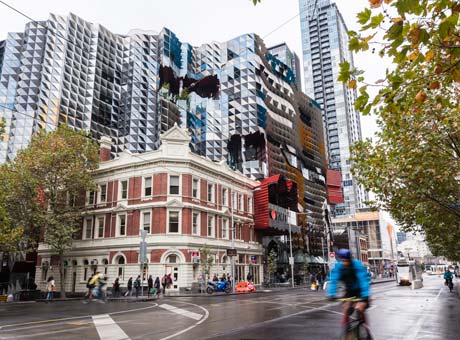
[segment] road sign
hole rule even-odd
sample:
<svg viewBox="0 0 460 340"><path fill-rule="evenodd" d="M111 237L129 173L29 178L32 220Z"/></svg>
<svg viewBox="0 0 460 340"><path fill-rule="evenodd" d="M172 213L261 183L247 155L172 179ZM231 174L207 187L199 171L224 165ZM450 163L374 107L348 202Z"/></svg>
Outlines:
<svg viewBox="0 0 460 340"><path fill-rule="evenodd" d="M232 257L237 256L237 250L235 249L227 249L227 256L228 256Z"/></svg>
<svg viewBox="0 0 460 340"><path fill-rule="evenodd" d="M289 257L289 265L293 265L294 263L294 257Z"/></svg>

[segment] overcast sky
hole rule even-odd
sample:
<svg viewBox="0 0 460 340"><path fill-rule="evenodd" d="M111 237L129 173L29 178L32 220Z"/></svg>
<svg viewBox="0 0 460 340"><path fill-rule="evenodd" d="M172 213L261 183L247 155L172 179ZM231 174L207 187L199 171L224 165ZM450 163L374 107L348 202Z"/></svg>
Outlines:
<svg viewBox="0 0 460 340"><path fill-rule="evenodd" d="M302 59L300 31L300 21L298 17L274 32L270 33L285 22L299 13L298 0L263 0L261 4L253 7L252 0L91 0L3 0L36 20L46 20L50 12L64 15L72 12L88 21L101 24L114 33L124 34L135 28L157 31L166 26L176 33L181 40L197 45L211 41L224 41L245 33L256 33L263 37L268 46L285 41ZM24 26L29 20L0 4L0 41L6 37L7 31L24 31ZM379 79L379 75L384 74L382 63L377 56L369 53L355 56L355 65L365 70L369 79L373 81ZM356 14L368 4L368 0L336 0L349 29L357 29ZM364 138L372 135L377 128L371 117L361 117Z"/></svg>

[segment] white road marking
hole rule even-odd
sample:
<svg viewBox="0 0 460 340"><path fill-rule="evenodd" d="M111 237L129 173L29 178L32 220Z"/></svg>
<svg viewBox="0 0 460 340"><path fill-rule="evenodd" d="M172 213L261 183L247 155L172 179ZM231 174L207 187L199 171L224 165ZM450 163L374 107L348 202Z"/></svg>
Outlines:
<svg viewBox="0 0 460 340"><path fill-rule="evenodd" d="M191 318L195 320L200 320L202 317L202 315L197 313L192 312L187 310L172 306L168 304L160 304L159 307L160 307L174 313L185 316Z"/></svg>
<svg viewBox="0 0 460 340"><path fill-rule="evenodd" d="M126 333L122 330L108 314L104 314L100 315L92 316L93 321L99 336L101 340L128 340L130 339Z"/></svg>
<svg viewBox="0 0 460 340"><path fill-rule="evenodd" d="M206 321L209 316L209 311L205 308L199 305L197 305L192 303L184 302L180 302L182 303L190 305L197 307L201 309L205 312L205 315L197 322L193 325L180 331L170 335L159 340L167 340L182 334L194 328L205 321Z"/></svg>
<svg viewBox="0 0 460 340"><path fill-rule="evenodd" d="M413 327L411 331L411 335L408 336L408 339L413 340L417 339L418 337L418 335L421 330L423 324L427 315L425 315L425 307L422 312L422 314L415 326ZM435 298L433 302L436 302L438 299L443 289L444 288L441 288Z"/></svg>

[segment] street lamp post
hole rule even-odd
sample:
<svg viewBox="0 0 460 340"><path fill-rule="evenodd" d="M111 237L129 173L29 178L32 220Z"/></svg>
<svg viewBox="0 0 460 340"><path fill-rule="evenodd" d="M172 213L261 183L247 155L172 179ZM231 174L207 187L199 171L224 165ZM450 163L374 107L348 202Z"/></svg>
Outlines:
<svg viewBox="0 0 460 340"><path fill-rule="evenodd" d="M231 200L231 206L232 204L231 211L231 219L232 231L231 248L235 250L235 241L234 243L235 235L234 215L234 202L234 193L232 189ZM231 273L232 281L231 279L232 288L232 292L235 293L235 261L234 256L231 256Z"/></svg>
<svg viewBox="0 0 460 340"><path fill-rule="evenodd" d="M291 282L293 289L294 287L294 262L292 244L292 236L290 218L290 210L288 206L288 219L289 233L290 251L290 256L289 261L291 268Z"/></svg>

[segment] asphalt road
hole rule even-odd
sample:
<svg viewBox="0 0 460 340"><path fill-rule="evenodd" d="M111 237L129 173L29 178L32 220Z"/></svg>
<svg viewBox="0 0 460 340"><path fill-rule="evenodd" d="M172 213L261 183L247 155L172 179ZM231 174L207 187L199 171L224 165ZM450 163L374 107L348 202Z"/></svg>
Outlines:
<svg viewBox="0 0 460 340"><path fill-rule="evenodd" d="M337 339L340 332L340 304L326 301L323 292L296 289L281 292L233 296L174 298L165 298L150 302L126 302L119 301L103 304L93 303L85 306L79 301L6 305L0 305L0 339L83 339L87 340L96 339L112 340L123 339L269 339ZM371 329L376 339L460 339L460 299L443 286L441 277L425 277L425 287L414 291L407 287L399 287L392 283L374 285L372 306L368 311Z"/></svg>

